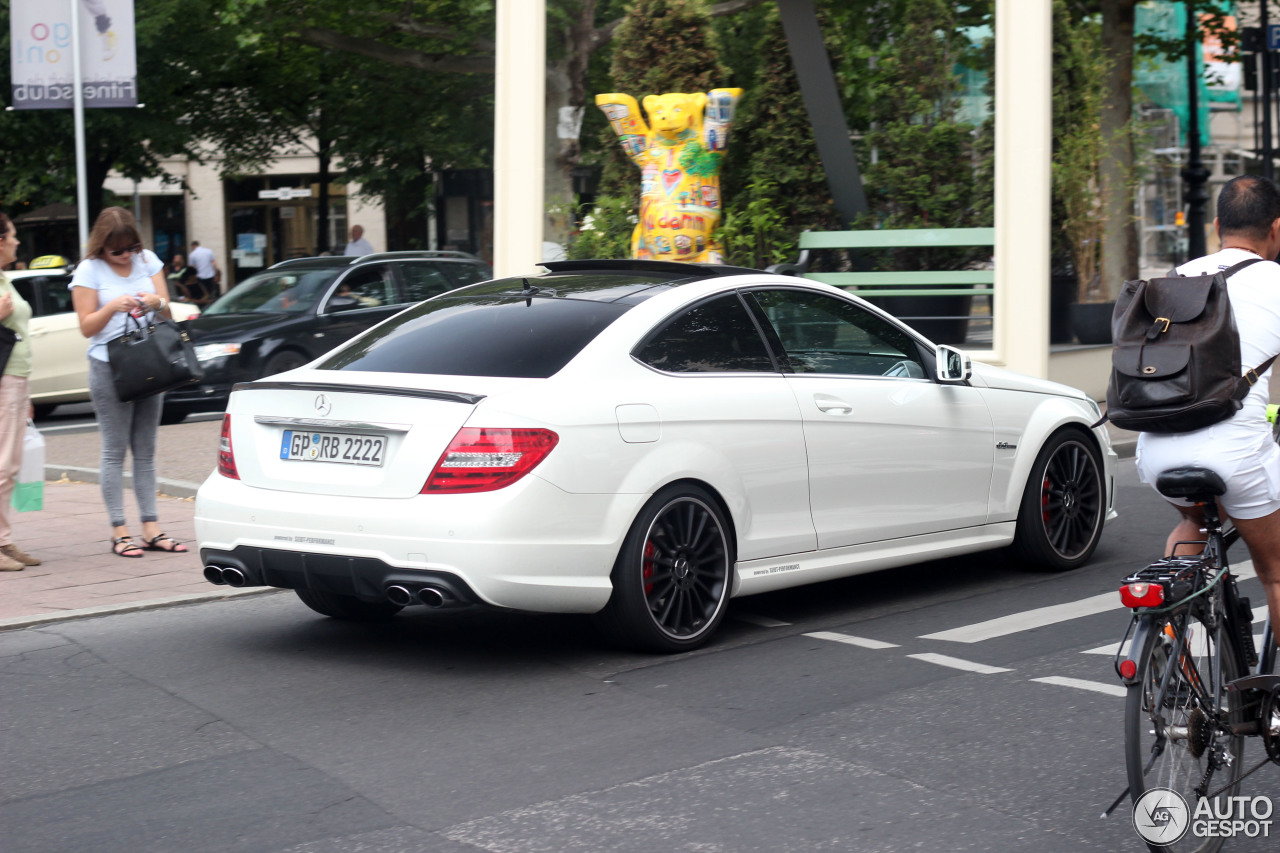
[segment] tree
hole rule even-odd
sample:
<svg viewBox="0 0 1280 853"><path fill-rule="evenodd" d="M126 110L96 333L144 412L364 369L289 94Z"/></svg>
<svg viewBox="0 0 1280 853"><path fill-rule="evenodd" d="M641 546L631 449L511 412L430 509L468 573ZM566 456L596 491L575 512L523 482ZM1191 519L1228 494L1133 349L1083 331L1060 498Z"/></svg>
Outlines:
<svg viewBox="0 0 1280 853"><path fill-rule="evenodd" d="M174 155L199 160L203 153L202 140L229 133L242 119L235 106L234 35L220 17L221 0L151 0L135 9L139 102L146 106L138 109L85 109L86 172L91 220L104 204L102 185L112 168L133 179L162 175L160 160ZM0 187L7 188L0 204L14 214L52 200L73 199L76 175L72 110L0 111L0 137L9 141L0 160ZM6 61L0 69L0 88L10 90L9 65ZM0 35L0 52L9 53L9 31L7 26Z"/></svg>
<svg viewBox="0 0 1280 853"><path fill-rule="evenodd" d="M729 263L759 268L794 257L799 232L811 229L839 229L841 220L834 208L776 7L765 7L755 20L735 21L753 39L742 39L737 46L738 67L734 71L735 81L746 85L750 94L741 111L723 185L726 210L721 236ZM734 43L722 36L724 44Z"/></svg>

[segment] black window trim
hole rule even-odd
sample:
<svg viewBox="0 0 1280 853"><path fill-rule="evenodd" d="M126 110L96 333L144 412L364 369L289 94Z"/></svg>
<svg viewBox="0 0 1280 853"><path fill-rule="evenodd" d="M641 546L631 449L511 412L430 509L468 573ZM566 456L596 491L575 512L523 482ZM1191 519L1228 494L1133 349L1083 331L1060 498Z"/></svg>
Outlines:
<svg viewBox="0 0 1280 853"><path fill-rule="evenodd" d="M750 306L743 298L742 289L734 288L710 294L683 305L666 316L657 324L632 348L629 354L634 362L660 375L683 378L692 377L732 377L780 375L784 372L778 356ZM766 371L714 371L680 372L667 371L659 369L641 359L637 354L673 323L688 312L700 306L725 297L731 294L736 297L739 304L745 311L753 326L770 360L773 369Z"/></svg>
<svg viewBox="0 0 1280 853"><path fill-rule="evenodd" d="M858 309L866 310L870 306L874 315L885 320L908 336L915 346L922 366L926 374L925 378L877 376L862 374L825 374L826 376L865 379L881 379L893 381L908 379L938 384L935 359L919 334L899 319L871 305L853 299L851 294L837 288L835 294L827 290L787 284L759 283L740 287L739 294L751 294L757 291L787 290L811 294L842 298ZM765 316L756 317L756 312L764 310L755 299L748 301L748 309L757 325L766 324L771 333L764 333L764 338L771 351L776 332ZM774 362L784 362L787 368L781 372L798 376L807 376L812 374L798 374L792 369L779 338L777 342L780 355Z"/></svg>

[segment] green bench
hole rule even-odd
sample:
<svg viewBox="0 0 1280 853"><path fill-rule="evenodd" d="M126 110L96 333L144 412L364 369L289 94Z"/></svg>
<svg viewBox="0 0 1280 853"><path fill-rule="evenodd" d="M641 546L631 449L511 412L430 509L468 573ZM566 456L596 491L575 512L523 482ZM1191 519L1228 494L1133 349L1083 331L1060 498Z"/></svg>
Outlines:
<svg viewBox="0 0 1280 853"><path fill-rule="evenodd" d="M837 286L864 297L909 296L991 296L994 292L994 270L941 270L853 272L808 272L812 252L822 250L874 250L902 248L975 247L994 247L995 228L980 228L943 228L841 231L805 231L800 236L800 257L796 262L771 265L768 272L801 276Z"/></svg>

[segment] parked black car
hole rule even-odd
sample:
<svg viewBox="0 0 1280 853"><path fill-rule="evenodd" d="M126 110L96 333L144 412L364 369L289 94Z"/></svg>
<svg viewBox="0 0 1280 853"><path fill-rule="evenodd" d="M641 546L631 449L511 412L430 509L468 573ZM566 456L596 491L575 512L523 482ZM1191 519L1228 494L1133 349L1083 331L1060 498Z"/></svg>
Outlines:
<svg viewBox="0 0 1280 853"><path fill-rule="evenodd" d="M162 421L173 424L192 412L222 410L233 385L292 369L310 361L410 305L461 286L492 278L492 270L480 260L462 252L384 252L360 257L333 256L302 258L282 262L241 282L185 325L205 372L204 382L167 393Z"/></svg>

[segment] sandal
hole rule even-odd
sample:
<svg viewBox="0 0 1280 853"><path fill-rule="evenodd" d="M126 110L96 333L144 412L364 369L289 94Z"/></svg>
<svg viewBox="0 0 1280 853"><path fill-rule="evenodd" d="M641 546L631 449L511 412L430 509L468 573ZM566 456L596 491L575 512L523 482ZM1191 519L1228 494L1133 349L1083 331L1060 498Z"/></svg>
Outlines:
<svg viewBox="0 0 1280 853"><path fill-rule="evenodd" d="M126 558L139 558L143 557L142 548L135 543L130 536L123 536L112 540L111 552L118 556ZM127 553L133 551L137 553Z"/></svg>
<svg viewBox="0 0 1280 853"><path fill-rule="evenodd" d="M143 538L144 546L144 550L155 551L159 551L169 553L187 553L189 549L184 545L169 537L163 533L159 533L150 540ZM166 542L173 543L168 547L163 547L157 543Z"/></svg>

